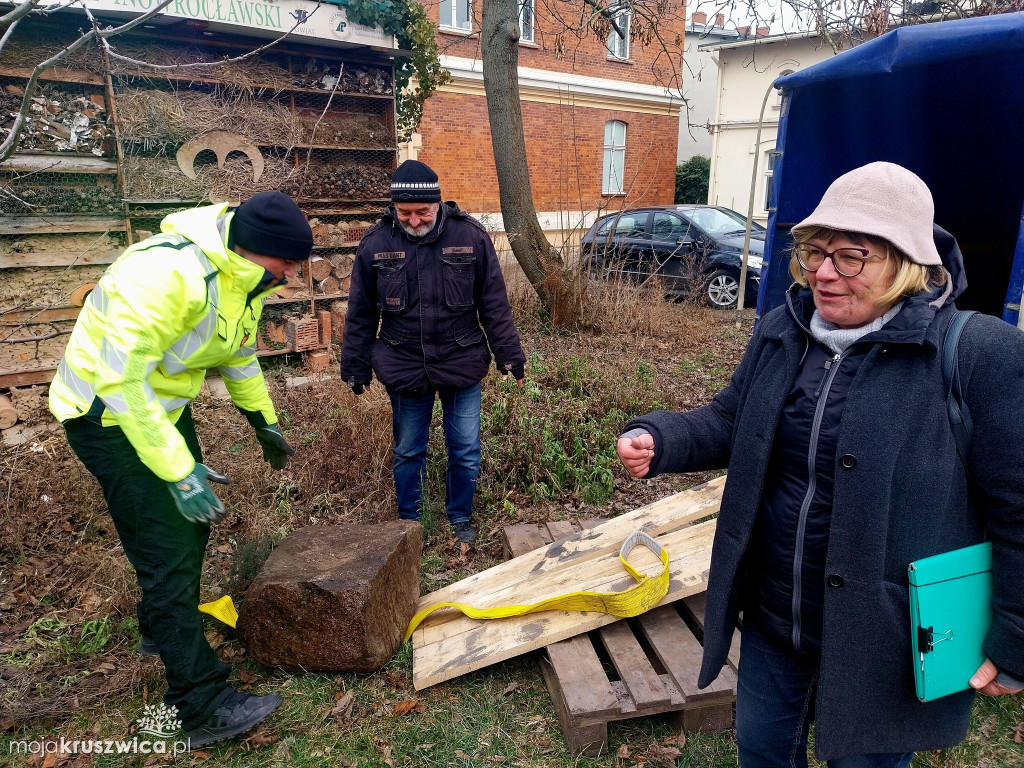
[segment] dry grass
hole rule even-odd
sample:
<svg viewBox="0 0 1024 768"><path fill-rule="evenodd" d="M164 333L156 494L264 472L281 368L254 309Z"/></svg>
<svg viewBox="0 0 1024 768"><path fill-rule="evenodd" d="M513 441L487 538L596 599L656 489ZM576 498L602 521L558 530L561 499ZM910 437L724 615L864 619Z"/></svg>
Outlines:
<svg viewBox="0 0 1024 768"><path fill-rule="evenodd" d="M197 179L191 179L183 174L174 159L162 156L152 157L128 156L123 165L127 198L146 200L152 199L211 200L242 200L259 191L280 189L297 182L302 173L302 169L279 157L264 155L264 172L258 181L253 182L253 166L249 158L233 152L226 160L223 169L215 163L206 164L196 163L195 168Z"/></svg>

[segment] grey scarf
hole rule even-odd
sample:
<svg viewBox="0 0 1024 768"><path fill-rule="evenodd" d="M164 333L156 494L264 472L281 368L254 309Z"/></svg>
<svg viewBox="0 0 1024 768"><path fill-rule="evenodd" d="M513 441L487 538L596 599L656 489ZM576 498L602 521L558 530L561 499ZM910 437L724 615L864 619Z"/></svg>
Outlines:
<svg viewBox="0 0 1024 768"><path fill-rule="evenodd" d="M847 347L862 337L881 328L899 312L903 305L902 300L896 304L885 314L869 323L855 328L840 328L834 324L823 319L816 309L811 319L810 329L813 336L817 341L837 354L841 354Z"/></svg>

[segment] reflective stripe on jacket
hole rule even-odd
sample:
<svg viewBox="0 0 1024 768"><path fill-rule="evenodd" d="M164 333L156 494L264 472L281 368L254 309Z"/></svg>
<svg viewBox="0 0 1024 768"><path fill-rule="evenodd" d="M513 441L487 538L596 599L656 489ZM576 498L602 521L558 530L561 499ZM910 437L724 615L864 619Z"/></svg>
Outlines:
<svg viewBox="0 0 1024 768"><path fill-rule="evenodd" d="M268 291L258 292L265 269L229 251L226 244L230 215L226 203L173 214L162 221L162 232L130 247L109 268L86 300L50 389L50 410L60 422L87 414L99 398L103 426L119 425L147 467L164 480L176 481L191 473L195 462L174 425L184 406L197 396L207 369L217 368L235 404L244 410L261 412L269 424L277 420L255 353L257 326Z"/></svg>

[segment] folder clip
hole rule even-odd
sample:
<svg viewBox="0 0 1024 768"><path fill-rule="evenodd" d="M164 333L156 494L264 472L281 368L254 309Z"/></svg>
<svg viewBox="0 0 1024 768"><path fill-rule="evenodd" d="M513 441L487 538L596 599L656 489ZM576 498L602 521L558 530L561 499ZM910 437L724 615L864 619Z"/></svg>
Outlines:
<svg viewBox="0 0 1024 768"><path fill-rule="evenodd" d="M934 632L934 627L918 627L918 649L921 655L932 651L935 645L941 642L953 639L953 629L938 633Z"/></svg>

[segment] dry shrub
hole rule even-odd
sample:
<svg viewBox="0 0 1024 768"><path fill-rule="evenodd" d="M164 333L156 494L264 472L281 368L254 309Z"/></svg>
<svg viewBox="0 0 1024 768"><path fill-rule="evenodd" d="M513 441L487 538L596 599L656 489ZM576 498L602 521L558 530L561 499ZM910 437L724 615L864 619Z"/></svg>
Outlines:
<svg viewBox="0 0 1024 768"><path fill-rule="evenodd" d="M620 333L649 336L661 336L675 332L681 315L671 300L666 300L664 288L659 280L652 279L639 286L625 279L588 280L584 271L569 270L550 274L544 284L551 303L550 312L544 310L535 290L514 258L509 256L502 259L509 297L517 318L526 323L537 320L543 315L549 315L552 326L606 333ZM702 324L715 318L712 310L693 304L684 315Z"/></svg>

